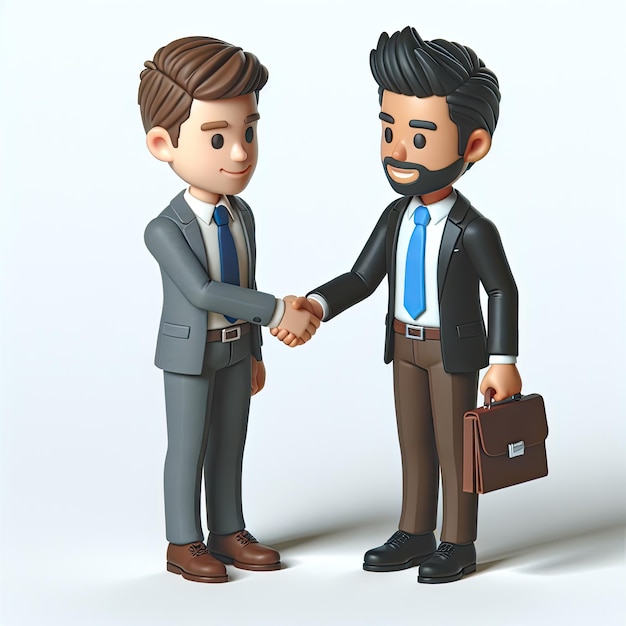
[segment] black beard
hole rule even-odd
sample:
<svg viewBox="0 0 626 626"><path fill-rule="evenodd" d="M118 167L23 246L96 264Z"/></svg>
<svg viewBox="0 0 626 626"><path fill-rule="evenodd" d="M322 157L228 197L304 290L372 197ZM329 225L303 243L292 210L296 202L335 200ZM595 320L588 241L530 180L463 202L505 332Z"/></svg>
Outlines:
<svg viewBox="0 0 626 626"><path fill-rule="evenodd" d="M444 188L456 180L461 174L466 164L461 157L450 165L442 169L432 171L422 165L415 163L399 161L391 157L385 157L383 160L383 167L388 180L393 189L398 193L404 196L420 196L434 192ZM417 180L409 183L400 183L391 178L387 169L387 164L395 168L409 170L417 170L419 173Z"/></svg>

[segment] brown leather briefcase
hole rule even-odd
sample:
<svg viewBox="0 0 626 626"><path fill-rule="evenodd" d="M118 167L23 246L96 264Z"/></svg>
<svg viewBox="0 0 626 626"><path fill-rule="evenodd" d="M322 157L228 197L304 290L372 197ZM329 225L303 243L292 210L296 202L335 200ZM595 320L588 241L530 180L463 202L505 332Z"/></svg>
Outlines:
<svg viewBox="0 0 626 626"><path fill-rule="evenodd" d="M464 414L463 491L481 494L546 476L548 472L545 445L548 429L543 398L539 394L519 395L500 402L492 402L493 390L489 389L485 397L485 405Z"/></svg>

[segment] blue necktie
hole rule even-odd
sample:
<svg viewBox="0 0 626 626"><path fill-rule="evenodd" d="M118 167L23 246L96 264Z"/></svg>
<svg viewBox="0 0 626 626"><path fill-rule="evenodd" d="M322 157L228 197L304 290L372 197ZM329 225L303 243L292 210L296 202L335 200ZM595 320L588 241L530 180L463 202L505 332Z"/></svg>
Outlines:
<svg viewBox="0 0 626 626"><path fill-rule="evenodd" d="M430 221L430 214L425 206L420 205L416 209L413 217L415 225L408 247L406 262L404 306L414 320L425 310L425 278L424 273L425 255L426 227Z"/></svg>
<svg viewBox="0 0 626 626"><path fill-rule="evenodd" d="M227 283L238 285L240 284L238 261L237 254L233 237L228 225L229 223L229 216L227 208L223 205L217 205L214 210L213 217L218 227L218 236L221 270L221 281ZM229 322L233 323L238 319L224 315Z"/></svg>

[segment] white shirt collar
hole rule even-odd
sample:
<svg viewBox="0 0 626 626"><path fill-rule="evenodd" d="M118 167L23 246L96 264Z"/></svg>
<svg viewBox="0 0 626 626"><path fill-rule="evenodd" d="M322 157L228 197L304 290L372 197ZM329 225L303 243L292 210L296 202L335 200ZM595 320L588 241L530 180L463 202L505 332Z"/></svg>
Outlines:
<svg viewBox="0 0 626 626"><path fill-rule="evenodd" d="M431 204L426 205L422 204L421 199L417 196L414 197L407 212L407 219L412 220L414 212L418 206L426 206L431 217L430 224L437 224L442 220L447 217L457 198L456 190L452 190L452 192L446 197L441 200Z"/></svg>
<svg viewBox="0 0 626 626"><path fill-rule="evenodd" d="M210 224L213 219L213 214L216 204L208 203L193 197L187 188L183 197L198 219L202 220L206 224ZM225 196L221 196L218 202L219 205L223 205L227 208L231 221L235 221L235 217L231 208Z"/></svg>

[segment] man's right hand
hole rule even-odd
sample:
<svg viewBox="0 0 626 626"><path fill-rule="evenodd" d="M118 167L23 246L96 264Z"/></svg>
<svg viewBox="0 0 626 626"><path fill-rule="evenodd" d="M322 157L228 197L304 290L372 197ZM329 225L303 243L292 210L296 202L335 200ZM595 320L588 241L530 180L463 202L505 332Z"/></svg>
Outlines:
<svg viewBox="0 0 626 626"><path fill-rule="evenodd" d="M271 334L290 347L295 347L303 344L309 341L319 327L323 313L321 305L316 301L303 297L287 296L283 299L285 302L285 312L277 328L270 329Z"/></svg>

